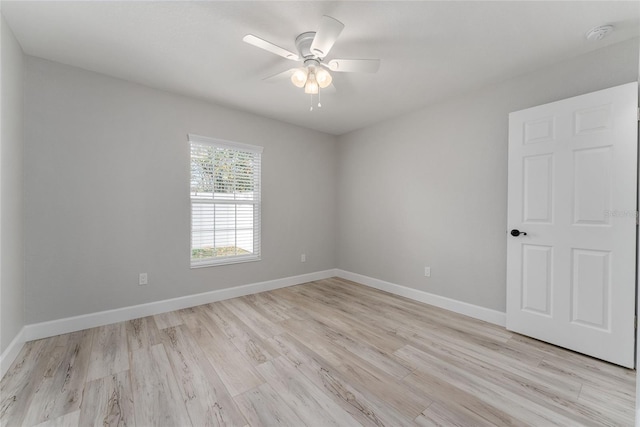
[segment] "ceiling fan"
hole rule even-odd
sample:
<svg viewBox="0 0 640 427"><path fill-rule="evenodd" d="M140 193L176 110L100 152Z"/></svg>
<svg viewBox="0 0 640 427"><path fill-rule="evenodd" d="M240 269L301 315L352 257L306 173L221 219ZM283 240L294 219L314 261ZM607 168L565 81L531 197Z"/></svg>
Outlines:
<svg viewBox="0 0 640 427"><path fill-rule="evenodd" d="M320 89L328 88L332 82L332 77L329 71L340 72L359 72L374 73L378 71L380 64L380 59L333 59L325 61L331 49L344 28L344 24L334 18L324 15L321 20L319 29L315 32L305 32L296 37L295 42L298 54L292 52L254 35L250 34L244 36L243 41L257 47L293 61L303 62L303 66L288 70L273 77L284 76L290 77L291 81L296 87L304 88L305 93L313 95L318 94Z"/></svg>

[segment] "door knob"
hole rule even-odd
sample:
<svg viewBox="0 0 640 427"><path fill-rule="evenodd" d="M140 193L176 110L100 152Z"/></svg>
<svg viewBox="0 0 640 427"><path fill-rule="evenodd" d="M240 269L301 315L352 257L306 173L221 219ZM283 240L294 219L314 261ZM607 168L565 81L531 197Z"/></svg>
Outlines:
<svg viewBox="0 0 640 427"><path fill-rule="evenodd" d="M520 235L527 235L527 233L526 232L522 232L517 229L512 229L510 233L512 236L516 237Z"/></svg>

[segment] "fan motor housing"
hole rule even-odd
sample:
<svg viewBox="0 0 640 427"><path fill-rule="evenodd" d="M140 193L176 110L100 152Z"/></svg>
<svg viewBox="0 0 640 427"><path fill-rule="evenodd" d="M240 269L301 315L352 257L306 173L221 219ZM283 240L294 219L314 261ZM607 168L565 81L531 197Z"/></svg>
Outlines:
<svg viewBox="0 0 640 427"><path fill-rule="evenodd" d="M315 37L316 32L306 32L301 34L297 37L295 41L296 47L301 57L306 58L318 58L311 50L311 45Z"/></svg>

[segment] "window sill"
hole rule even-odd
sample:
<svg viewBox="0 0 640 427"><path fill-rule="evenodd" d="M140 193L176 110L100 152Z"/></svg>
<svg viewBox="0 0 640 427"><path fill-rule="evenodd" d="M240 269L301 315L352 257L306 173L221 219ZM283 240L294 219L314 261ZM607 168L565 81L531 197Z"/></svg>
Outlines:
<svg viewBox="0 0 640 427"><path fill-rule="evenodd" d="M211 259L194 262L192 260L190 267L192 269L221 266L223 265L236 264L250 262L260 261L261 257L258 255L252 255L250 256L230 257L223 259L217 259L219 260Z"/></svg>

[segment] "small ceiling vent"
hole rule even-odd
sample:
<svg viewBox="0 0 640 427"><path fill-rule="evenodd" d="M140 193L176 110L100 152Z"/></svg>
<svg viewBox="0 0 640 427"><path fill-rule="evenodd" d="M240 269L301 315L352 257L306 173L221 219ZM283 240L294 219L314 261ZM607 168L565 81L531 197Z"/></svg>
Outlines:
<svg viewBox="0 0 640 427"><path fill-rule="evenodd" d="M591 29L587 32L585 36L587 40L592 41L597 41L601 40L611 33L615 28L611 25L601 25L603 26L598 26Z"/></svg>

